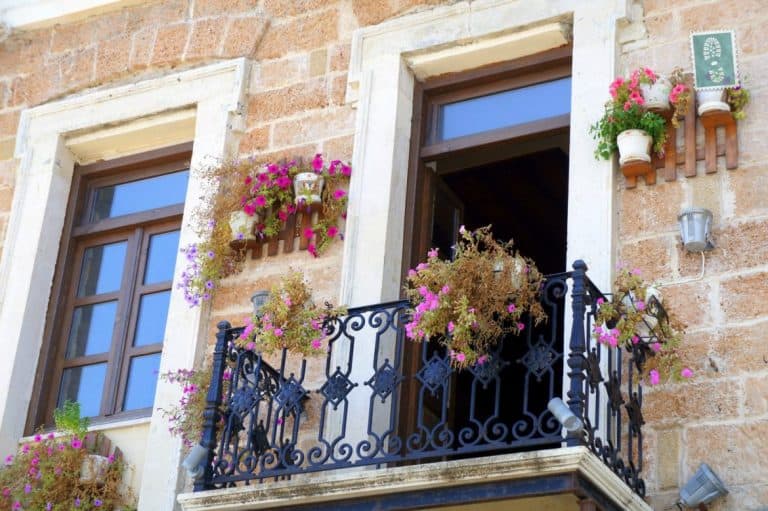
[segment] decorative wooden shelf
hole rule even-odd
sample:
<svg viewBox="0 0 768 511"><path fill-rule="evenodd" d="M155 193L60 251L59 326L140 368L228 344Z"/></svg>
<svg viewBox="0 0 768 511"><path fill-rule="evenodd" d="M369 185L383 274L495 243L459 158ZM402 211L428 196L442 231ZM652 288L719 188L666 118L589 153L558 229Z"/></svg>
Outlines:
<svg viewBox="0 0 768 511"><path fill-rule="evenodd" d="M321 204L317 203L300 209L294 214L289 216L283 229L275 237L260 239L232 240L229 245L238 252L244 254L250 250L252 259L258 259L264 256L264 250L266 246L266 256L274 256L280 253L280 241L282 241L282 253L292 253L296 248L296 238L298 238L298 250L307 250L311 240L302 235L306 229L311 228L321 208Z"/></svg>
<svg viewBox="0 0 768 511"><path fill-rule="evenodd" d="M639 161L631 161L621 166L622 172L626 180L626 188L634 188L637 184L637 178L644 175L646 185L654 185L656 182L656 169L651 162Z"/></svg>
<svg viewBox="0 0 768 511"><path fill-rule="evenodd" d="M699 117L705 130L705 151L706 173L716 173L717 141L716 129L719 127L725 127L725 148L726 168L730 170L737 168L738 164L738 156L737 123L730 111L711 111L703 114Z"/></svg>
<svg viewBox="0 0 768 511"><path fill-rule="evenodd" d="M683 167L685 177L697 177L696 161L705 161L705 172L709 174L717 172L717 157L725 156L727 170L738 168L738 150L737 123L730 112L707 112L701 116L697 116L697 106L693 86L692 77L688 74L687 83L691 90L692 97L684 117L677 129L669 123L667 129L667 141L664 158L660 158L654 155L651 164L654 169L663 169L664 181L676 181L678 167ZM655 175L649 179L650 172L645 174L639 173L626 181L626 188L634 188L637 182L636 175L645 175L647 186L656 183ZM703 147L697 147L696 142L697 118L698 118L705 132ZM717 144L717 131L720 127L725 129L725 144ZM677 147L678 130L683 132L683 147ZM672 112L668 111L660 114L669 120Z"/></svg>

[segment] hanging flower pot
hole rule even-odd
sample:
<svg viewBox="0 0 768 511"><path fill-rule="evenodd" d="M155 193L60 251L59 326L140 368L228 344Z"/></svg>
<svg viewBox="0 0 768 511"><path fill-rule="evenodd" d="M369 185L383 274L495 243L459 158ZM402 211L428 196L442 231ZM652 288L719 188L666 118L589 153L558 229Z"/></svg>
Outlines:
<svg viewBox="0 0 768 511"><path fill-rule="evenodd" d="M259 220L259 216L255 214L252 216L247 215L244 211L238 210L230 214L229 224L232 235L232 239L236 240L249 239L255 239L254 231L255 223Z"/></svg>
<svg viewBox="0 0 768 511"><path fill-rule="evenodd" d="M663 299L659 290L653 286L647 286L645 294L645 300L639 300L634 291L629 291L622 299L622 304L625 311L637 311L642 313L642 320L638 323L636 333L642 338L648 339L656 328L658 324L657 311L651 310L649 303L654 298L660 305Z"/></svg>
<svg viewBox="0 0 768 511"><path fill-rule="evenodd" d="M321 175L311 172L303 172L297 174L294 178L294 185L295 199L297 204L303 202L310 204L321 202L321 196L324 180Z"/></svg>
<svg viewBox="0 0 768 511"><path fill-rule="evenodd" d="M622 165L631 162L639 161L650 162L651 158L650 154L652 142L652 138L646 131L637 129L631 129L621 132L617 137L617 143L619 151L619 163Z"/></svg>
<svg viewBox="0 0 768 511"><path fill-rule="evenodd" d="M664 77L660 77L653 83L640 83L640 90L645 102L644 106L650 110L665 111L670 109L669 95L672 89L672 85L668 79Z"/></svg>
<svg viewBox="0 0 768 511"><path fill-rule="evenodd" d="M696 90L697 108L697 113L700 116L707 112L726 111L724 112L730 111L730 106L724 100L724 89L719 89L715 90Z"/></svg>

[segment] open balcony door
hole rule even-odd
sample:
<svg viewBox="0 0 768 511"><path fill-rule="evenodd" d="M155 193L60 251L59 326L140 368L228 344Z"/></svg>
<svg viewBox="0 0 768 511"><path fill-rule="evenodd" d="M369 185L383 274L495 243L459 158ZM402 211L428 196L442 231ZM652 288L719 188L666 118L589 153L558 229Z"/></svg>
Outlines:
<svg viewBox="0 0 768 511"><path fill-rule="evenodd" d="M436 172L435 162L426 162L422 172L424 191L420 200L425 222L413 230L415 235L413 253L418 261L426 261L428 249L437 248L439 256L444 259L453 257L453 249L464 221L465 205ZM403 384L401 403L408 403L400 407L398 422L401 436L405 437L421 425L432 429L442 423L450 425L454 422L455 407L450 405L455 401L455 386L450 386L448 395L437 397L425 395L421 415L415 405L418 401L419 386L414 378L406 378ZM405 346L402 365L404 374L413 376L424 362L423 357L430 358L437 347L430 345L424 354L420 345L408 342ZM442 407L441 399L446 399L448 406Z"/></svg>

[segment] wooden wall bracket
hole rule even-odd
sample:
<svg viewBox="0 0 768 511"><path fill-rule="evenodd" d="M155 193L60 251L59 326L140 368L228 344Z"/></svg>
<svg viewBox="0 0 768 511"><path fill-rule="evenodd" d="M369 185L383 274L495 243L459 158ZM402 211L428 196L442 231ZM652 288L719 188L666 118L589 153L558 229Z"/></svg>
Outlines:
<svg viewBox="0 0 768 511"><path fill-rule="evenodd" d="M707 112L697 117L697 106L693 89L692 78L689 74L686 81L691 90L691 100L678 128L669 123L667 129L667 140L664 157L660 158L654 154L651 164L653 171L643 174L636 174L632 177L627 177L625 188L635 188L638 175L644 175L648 186L655 184L655 176L649 177L657 169L663 169L663 177L665 181L677 181L677 168L683 166L685 178L697 177L696 161L705 161L705 173L710 174L717 172L717 157L725 157L726 168L730 170L738 168L738 142L737 129L738 125L731 112L717 111ZM696 143L699 121L704 131L704 147L697 147ZM717 144L717 131L721 128L725 131L724 144ZM682 129L683 148L677 146L678 133ZM671 111L660 114L669 118ZM640 172L636 168L629 171ZM622 172L627 173L622 166Z"/></svg>
<svg viewBox="0 0 768 511"><path fill-rule="evenodd" d="M284 228L275 236L268 238L260 238L230 241L230 245L235 251L245 253L251 251L251 259L256 260L264 256L265 248L267 257L278 255L280 251L280 241L283 240L282 253L292 253L296 248L296 238L299 238L298 245L298 250L307 250L312 239L305 237L303 233L315 223L322 207L319 202L306 207L299 208L295 214L288 216Z"/></svg>

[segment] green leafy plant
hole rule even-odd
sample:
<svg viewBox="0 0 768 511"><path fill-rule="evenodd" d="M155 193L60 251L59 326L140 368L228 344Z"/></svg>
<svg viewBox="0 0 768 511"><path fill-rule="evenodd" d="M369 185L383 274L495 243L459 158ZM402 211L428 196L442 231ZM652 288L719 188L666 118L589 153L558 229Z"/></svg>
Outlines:
<svg viewBox="0 0 768 511"><path fill-rule="evenodd" d="M653 385L672 379L690 378L693 374L690 368L682 367L680 356L680 349L682 341L682 326L676 318L661 308L655 288L642 280L639 269L620 268L615 279L613 293L609 302L601 298L597 300L598 309L593 328L593 336L599 342L615 349L641 350L646 357L643 367L643 374L646 380Z"/></svg>
<svg viewBox="0 0 768 511"><path fill-rule="evenodd" d="M99 510L129 509L132 498L121 491L125 466L120 456L111 455L106 460L106 468L95 472L89 445L98 445L99 437L84 433L88 422L79 416L79 405L69 402L56 412L56 422L62 433L36 434L31 443L23 444L17 454L5 456L4 467L0 469L0 509L17 510Z"/></svg>
<svg viewBox="0 0 768 511"><path fill-rule="evenodd" d="M590 132L598 143L595 153L596 158L609 159L618 150L617 137L621 132L631 129L638 129L646 131L652 138L652 149L656 154L663 155L667 137L666 128L666 121L659 115L644 108L645 101L640 90L640 84L646 83L651 84L656 82L657 75L647 67L633 71L629 80L619 77L612 82L609 88L611 99L605 105L603 115L599 121L590 127Z"/></svg>
<svg viewBox="0 0 768 511"><path fill-rule="evenodd" d="M244 330L236 342L241 348L268 353L283 349L304 355L325 353L328 345L325 341L327 322L347 313L345 307L334 307L327 301L322 309L316 305L312 299L312 290L306 282L302 272L292 269L274 286L259 312L248 319Z"/></svg>
<svg viewBox="0 0 768 511"><path fill-rule="evenodd" d="M489 349L501 340L506 333L520 333L526 326L520 319L527 312L536 324L547 318L538 298L544 279L533 262L515 252L512 241L504 243L497 241L492 235L490 225L470 232L462 226L453 261L439 258L438 249L428 251L428 260L408 272L406 294L414 305L411 321L405 325L407 338L415 341L434 340L447 347L453 366L460 367L485 363L488 359Z"/></svg>
<svg viewBox="0 0 768 511"><path fill-rule="evenodd" d="M746 115L744 111L750 100L750 93L742 86L741 85L734 87L725 89L725 101L730 106L733 117L738 120L744 119Z"/></svg>
<svg viewBox="0 0 768 511"><path fill-rule="evenodd" d="M81 417L80 406L79 402L74 402L70 400L66 400L61 407L54 410L54 421L57 429L66 434L81 438L85 437L89 424L89 419L86 417Z"/></svg>

